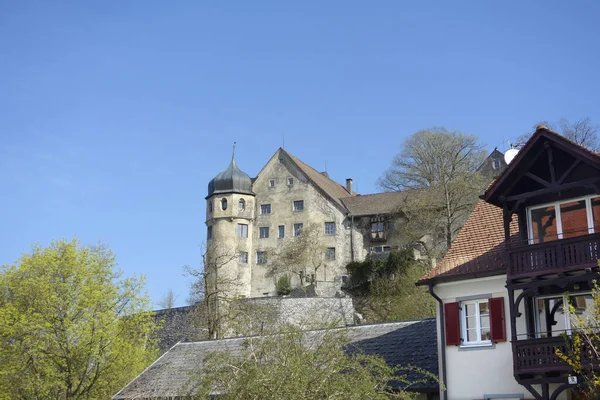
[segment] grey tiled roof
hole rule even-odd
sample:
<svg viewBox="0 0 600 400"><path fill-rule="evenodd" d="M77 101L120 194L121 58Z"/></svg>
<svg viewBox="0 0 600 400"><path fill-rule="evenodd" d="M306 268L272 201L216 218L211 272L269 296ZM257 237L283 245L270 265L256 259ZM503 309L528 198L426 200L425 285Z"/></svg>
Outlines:
<svg viewBox="0 0 600 400"><path fill-rule="evenodd" d="M349 211L351 215L360 216L386 214L399 213L405 204L406 192L383 192L385 193L380 193L364 195L357 195L355 196L342 198L341 200Z"/></svg>
<svg viewBox="0 0 600 400"><path fill-rule="evenodd" d="M190 378L202 367L202 360L212 351L227 351L233 355L240 354L247 337L183 343L178 343L156 361L114 396L114 400L145 399L152 399L184 396L194 393L195 389ZM435 318L426 320L407 321L355 326L347 328L347 335L350 342L349 351L361 350L368 354L380 354L390 366L403 365L410 365L427 370L435 375L438 373ZM438 384L431 379L411 387L409 389L426 392L438 390ZM321 331L308 331L306 335L319 335ZM418 376L408 374L414 380ZM399 385L392 381L392 385Z"/></svg>

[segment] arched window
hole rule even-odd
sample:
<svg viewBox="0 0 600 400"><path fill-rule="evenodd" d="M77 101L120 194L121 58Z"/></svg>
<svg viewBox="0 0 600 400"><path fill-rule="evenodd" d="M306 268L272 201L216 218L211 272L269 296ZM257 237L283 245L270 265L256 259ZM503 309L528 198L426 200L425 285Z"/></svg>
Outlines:
<svg viewBox="0 0 600 400"><path fill-rule="evenodd" d="M239 203L239 210L245 210L245 208L246 204L244 199L240 199L238 205Z"/></svg>
<svg viewBox="0 0 600 400"><path fill-rule="evenodd" d="M221 201L221 207L223 211L227 210L228 204L226 197L225 199L224 197Z"/></svg>

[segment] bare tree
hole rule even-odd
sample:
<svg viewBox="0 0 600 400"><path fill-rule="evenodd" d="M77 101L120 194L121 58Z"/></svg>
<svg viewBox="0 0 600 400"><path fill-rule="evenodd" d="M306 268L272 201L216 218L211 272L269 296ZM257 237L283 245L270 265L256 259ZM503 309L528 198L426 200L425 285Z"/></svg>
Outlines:
<svg viewBox="0 0 600 400"><path fill-rule="evenodd" d="M379 178L378 185L383 189L389 191L407 191L406 206L402 211L409 219L406 230L413 226L417 229L412 233L415 238L426 236L435 241L441 238L445 238L445 247L449 248L452 241L477 202L479 193L485 188L486 179L476 171L485 158L486 154L476 136L468 135L454 131L449 131L444 128L433 128L416 132L405 140L400 151L392 161L392 166Z"/></svg>
<svg viewBox="0 0 600 400"><path fill-rule="evenodd" d="M165 309L172 308L173 308L178 297L178 296L174 295L173 289L169 289L160 300L156 303L158 307Z"/></svg>
<svg viewBox="0 0 600 400"><path fill-rule="evenodd" d="M600 129L599 125L594 125L589 117L587 117L571 122L565 118L561 118L555 125L546 121L542 121L534 125L533 130L534 132L538 126L542 125L555 132L560 134L566 138L582 146L594 151L600 151L600 139L598 136ZM519 136L514 144L521 147L531 137L532 133L526 133Z"/></svg>
<svg viewBox="0 0 600 400"><path fill-rule="evenodd" d="M305 282L305 278L311 274L317 275L318 271L326 265L326 254L327 248L323 243L323 237L322 226L315 223L311 223L302 229L301 234L288 240L279 248L268 251L269 255L268 274L275 277L290 273L295 274L299 279L300 285L303 286Z"/></svg>
<svg viewBox="0 0 600 400"><path fill-rule="evenodd" d="M199 314L205 323L209 338L214 339L223 337L224 323L228 316L229 305L234 298L240 284L236 272L238 268L232 268L232 264L238 259L239 255L237 251L216 243L203 246L202 255L202 269L194 269L188 266L184 266L185 273L195 279L191 285L189 300L200 308Z"/></svg>

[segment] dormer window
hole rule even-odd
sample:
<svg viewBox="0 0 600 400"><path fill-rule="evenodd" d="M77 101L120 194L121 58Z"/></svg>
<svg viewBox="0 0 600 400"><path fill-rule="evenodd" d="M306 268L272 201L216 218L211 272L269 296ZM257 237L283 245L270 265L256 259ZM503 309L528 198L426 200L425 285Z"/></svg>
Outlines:
<svg viewBox="0 0 600 400"><path fill-rule="evenodd" d="M498 160L493 160L492 165L493 169L499 169L500 167L500 161Z"/></svg>
<svg viewBox="0 0 600 400"><path fill-rule="evenodd" d="M227 210L228 204L226 197L225 199L224 197L221 201L221 207L223 211Z"/></svg>

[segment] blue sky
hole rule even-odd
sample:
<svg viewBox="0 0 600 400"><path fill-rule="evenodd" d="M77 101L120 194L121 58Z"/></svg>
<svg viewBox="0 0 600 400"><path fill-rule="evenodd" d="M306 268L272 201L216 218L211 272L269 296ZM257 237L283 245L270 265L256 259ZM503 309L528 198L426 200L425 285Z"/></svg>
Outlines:
<svg viewBox="0 0 600 400"><path fill-rule="evenodd" d="M145 273L151 298L157 301L172 288L184 305L190 279L183 276L182 265L200 266L200 246L205 236L204 217L207 182L228 164L233 140L237 142L236 160L242 169L253 177L282 143L289 152L340 182L352 176L359 193L376 192L376 182L406 137L419 129L440 126L478 135L489 149L505 147L508 140L530 130L537 121L588 117L600 124L599 27L600 2L535 1L519 2L458 1L300 2L105 1L37 2L0 0L0 264L13 262L34 243L47 244L54 238L78 238L85 243L105 242L116 252L119 265L128 275Z"/></svg>

